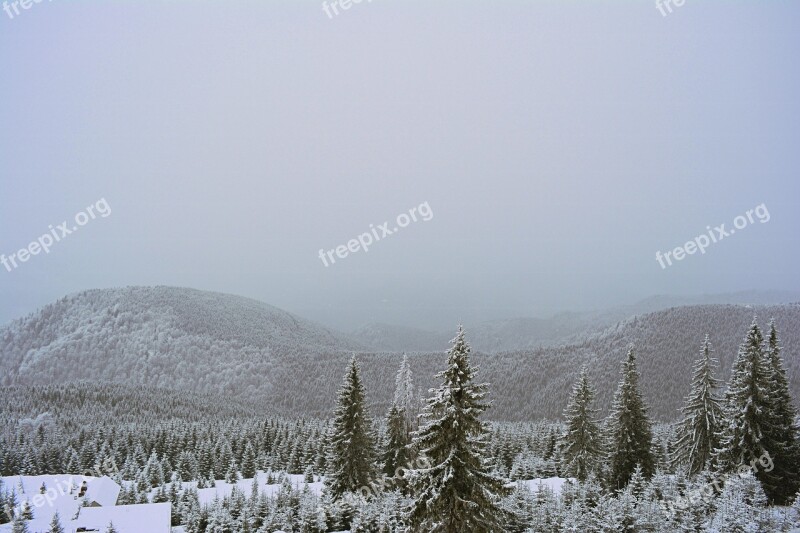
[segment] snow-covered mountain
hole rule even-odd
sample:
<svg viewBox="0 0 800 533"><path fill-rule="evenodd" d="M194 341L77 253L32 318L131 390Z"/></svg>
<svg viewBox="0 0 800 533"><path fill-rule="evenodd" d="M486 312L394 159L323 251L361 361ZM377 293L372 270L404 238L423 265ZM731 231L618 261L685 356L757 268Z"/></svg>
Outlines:
<svg viewBox="0 0 800 533"><path fill-rule="evenodd" d="M84 380L190 391L258 402L286 415L328 417L350 354L357 351L371 406L376 415L387 410L399 361L397 352L368 350L358 341L265 304L241 297L184 289L157 287L90 291L66 297L0 329L0 377L2 384L45 384ZM719 376L726 379L738 346L755 314L764 326L769 317L776 318L794 395L800 398L800 304L766 306L710 305L677 307L629 318L597 332L578 335L568 344L486 354L475 351L474 361L480 368L480 379L491 383L492 408L489 413L495 419L528 421L560 416L581 366L586 363L597 394L597 408L607 409L619 379L618 370L629 344L634 343L638 352L642 388L655 419L674 419L688 389L691 365L707 332L722 363ZM443 336L437 351L418 351L409 357L420 394L434 383L433 376L445 363L446 340L455 332ZM482 333L466 324L467 340L481 339ZM372 339L380 339L381 331L374 331Z"/></svg>
<svg viewBox="0 0 800 533"><path fill-rule="evenodd" d="M599 332L608 327L634 316L661 311L673 307L720 304L765 305L800 302L800 293L788 291L745 291L741 292L694 296L654 296L631 305L620 306L604 310L585 312L563 312L548 318L534 318L524 317L496 320L470 325L470 335L473 348L482 352L491 353L513 350L532 349L569 343ZM381 351L434 351L440 349L453 336L451 331L442 332L376 323L372 323L352 332L352 336L361 343Z"/></svg>
<svg viewBox="0 0 800 533"><path fill-rule="evenodd" d="M284 359L299 351L332 351L363 350L362 346L341 334L258 301L242 297L184 288L162 287L129 287L118 289L92 290L65 297L24 318L16 320L0 330L0 366L3 384L18 382L51 382L87 379L129 382L169 387L181 386L196 390L213 390L230 385L249 389L254 393L269 388L269 376L248 371L257 367L263 370L278 359Z"/></svg>

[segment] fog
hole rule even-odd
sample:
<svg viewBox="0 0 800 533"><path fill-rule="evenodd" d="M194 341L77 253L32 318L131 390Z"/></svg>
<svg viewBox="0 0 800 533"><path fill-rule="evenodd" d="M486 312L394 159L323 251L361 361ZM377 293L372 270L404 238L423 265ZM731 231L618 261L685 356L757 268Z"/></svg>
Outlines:
<svg viewBox="0 0 800 533"><path fill-rule="evenodd" d="M664 17L651 2L454 2L364 1L330 18L319 1L270 2L41 2L11 18L0 11L0 254L17 256L17 267L0 267L0 323L5 323L69 293L91 288L133 285L173 285L245 295L346 331L372 321L439 329L466 322L610 307L658 294L700 294L756 289L800 289L798 277L800 82L797 65L799 3L691 1ZM694 252L687 244L723 225L737 232ZM62 236L62 221L80 229ZM54 236L46 254L39 238ZM671 266L655 256L670 251Z"/></svg>

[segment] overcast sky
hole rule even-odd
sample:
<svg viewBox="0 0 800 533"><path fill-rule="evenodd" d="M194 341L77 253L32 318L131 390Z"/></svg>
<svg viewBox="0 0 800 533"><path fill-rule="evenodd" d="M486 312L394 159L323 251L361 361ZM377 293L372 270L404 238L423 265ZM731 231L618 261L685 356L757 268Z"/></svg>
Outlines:
<svg viewBox="0 0 800 533"><path fill-rule="evenodd" d="M800 2L690 0L664 17L651 1L440 1L366 0L330 19L318 1L58 1L38 3L12 18L0 11L0 253L9 256L85 208L104 198L111 210L10 271L0 265L0 324L78 290L129 285L178 285L248 296L346 330L375 320L439 329L457 322L607 307L658 294L716 293L752 289L800 289L797 273L800 187L800 76L798 66ZM671 249L764 203L771 216L662 270L654 255ZM356 237L426 202L433 214L385 238L326 267L318 255Z"/></svg>

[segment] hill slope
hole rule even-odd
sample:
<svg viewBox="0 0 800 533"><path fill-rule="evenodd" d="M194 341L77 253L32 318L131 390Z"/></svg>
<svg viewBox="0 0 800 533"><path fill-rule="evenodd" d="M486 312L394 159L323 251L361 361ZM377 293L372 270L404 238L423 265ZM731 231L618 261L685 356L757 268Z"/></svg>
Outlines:
<svg viewBox="0 0 800 533"><path fill-rule="evenodd" d="M358 350L371 407L376 414L385 414L392 394L399 354L366 352L355 340L261 303L238 297L191 290L159 287L89 291L60 300L0 330L0 374L3 385L45 384L88 380L170 388L257 402L285 415L329 417L350 353ZM764 324L768 317L776 317L795 399L800 397L800 304L771 306L709 305L673 308L628 319L598 333L577 338L573 344L491 354L475 353L474 362L480 366L480 380L491 383L491 418L522 421L559 417L582 364L587 364L598 395L596 407L607 409L619 378L619 365L629 344L636 344L644 394L656 419L673 420L688 390L691 365L707 332L721 361L720 377L727 378L737 347L756 313ZM432 376L444 366L446 344L438 352L414 353L410 359L420 394L434 384ZM468 341L473 333L467 324Z"/></svg>
<svg viewBox="0 0 800 533"><path fill-rule="evenodd" d="M93 290L65 297L33 314L13 322L0 330L0 367L3 384L70 381L81 379L116 381L163 387L181 387L193 390L226 391L230 386L238 394L258 394L270 387L268 368L278 359L284 359L299 351L327 351L362 350L362 346L342 335L263 303L242 297L182 288L160 287L130 287L121 289ZM256 365L260 368L258 373L251 372Z"/></svg>
<svg viewBox="0 0 800 533"><path fill-rule="evenodd" d="M598 311L584 312L563 312L548 318L530 318L524 317L489 321L470 325L471 342L474 349L488 353L516 350L530 350L545 346L554 346L575 342L575 338L583 338L631 317L656 312L675 307L717 304L774 305L800 301L800 293L788 291L744 291L734 293L694 296L655 296L633 304ZM439 332L381 324L370 324L353 332L352 337L363 344L382 351L434 351L440 349L453 335L451 331Z"/></svg>

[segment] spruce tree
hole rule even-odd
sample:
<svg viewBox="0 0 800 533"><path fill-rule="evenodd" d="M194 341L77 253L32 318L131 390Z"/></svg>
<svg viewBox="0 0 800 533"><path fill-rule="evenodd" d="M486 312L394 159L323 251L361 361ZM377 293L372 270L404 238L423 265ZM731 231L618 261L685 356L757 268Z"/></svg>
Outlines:
<svg viewBox="0 0 800 533"><path fill-rule="evenodd" d="M769 421L764 428L765 435L762 443L771 456L774 466L769 472L763 471L759 479L770 502L780 505L789 504L800 487L800 469L799 444L797 440L797 427L795 423L797 412L793 405L783 361L780 353L781 349L774 320L769 323L769 331L764 352L764 361L768 383L767 390L769 407L767 413Z"/></svg>
<svg viewBox="0 0 800 533"><path fill-rule="evenodd" d="M411 374L406 354L404 356L396 377L396 384L393 402L386 419L387 429L387 438L386 447L383 455L384 467L383 471L387 476L394 477L398 468L407 467L411 457L409 446L411 441L410 436L413 427L408 415L409 410L413 408L413 386L411 380Z"/></svg>
<svg viewBox="0 0 800 533"><path fill-rule="evenodd" d="M739 348L725 395L725 422L720 435L720 445L715 454L714 460L717 470L724 474L731 473L741 466L749 465L751 461L756 460L766 451L772 453L764 448L764 427L768 423L769 401L769 374L762 351L763 336L755 318ZM763 471L756 475L761 480L763 475Z"/></svg>
<svg viewBox="0 0 800 533"><path fill-rule="evenodd" d="M410 440L404 410L400 409L395 405L392 405L386 419L387 427L387 441L383 459L384 463L383 473L390 477L394 477L398 469L407 467L409 460L409 452L408 447Z"/></svg>
<svg viewBox="0 0 800 533"><path fill-rule="evenodd" d="M17 516L12 522L12 526L11 533L29 533L29 529L27 523L21 516Z"/></svg>
<svg viewBox="0 0 800 533"><path fill-rule="evenodd" d="M487 423L480 420L480 416L489 406L485 401L488 385L473 383L475 372L469 361L470 346L465 341L463 328L459 326L457 335L449 352L447 368L435 376L443 380L442 384L426 402L422 415L425 423L414 435L414 444L430 461L431 467L415 471L411 478L415 501L410 513L411 531L456 533L467 532L479 533L505 530L504 524L511 520L500 506L500 498L509 494L510 490L505 487L504 480L492 474L484 457L489 431Z"/></svg>
<svg viewBox="0 0 800 533"><path fill-rule="evenodd" d="M639 388L639 375L636 365L634 350L631 346L621 369L622 379L615 394L611 412L608 419L608 433L610 440L610 486L620 489L626 487L638 464L645 478L650 479L654 470L654 458L651 450L653 437L652 427Z"/></svg>
<svg viewBox="0 0 800 533"><path fill-rule="evenodd" d="M56 511L53 516L50 523L49 533L66 533L60 521L60 517L57 511Z"/></svg>
<svg viewBox="0 0 800 533"><path fill-rule="evenodd" d="M417 411L414 399L413 378L407 354L404 354L401 364L395 379L395 390L393 403L398 409L404 413L409 432L416 430L417 418Z"/></svg>
<svg viewBox="0 0 800 533"><path fill-rule="evenodd" d="M594 470L600 457L602 450L599 428L594 418L596 411L591 406L594 396L594 392L589 383L585 366L581 372L579 379L574 385L572 395L564 415L567 422L567 431L563 438L562 447L562 464L567 475L585 481L590 472Z"/></svg>
<svg viewBox="0 0 800 533"><path fill-rule="evenodd" d="M702 471L710 460L714 451L718 446L718 433L723 422L723 414L721 401L716 392L722 382L714 377L714 372L719 362L711 356L711 345L707 334L701 350L701 358L695 361L690 393L682 410L684 417L678 428L671 461L673 466L687 465L689 474L694 475Z"/></svg>
<svg viewBox="0 0 800 533"><path fill-rule="evenodd" d="M375 436L365 403L365 390L361 381L359 366L354 355L350 362L343 386L340 390L329 442L329 475L326 479L327 488L336 500L346 492L354 492L371 485L376 478L376 467Z"/></svg>
<svg viewBox="0 0 800 533"><path fill-rule="evenodd" d="M242 477L246 479L254 478L256 474L256 466L255 453L250 442L248 442L243 453L241 465L241 469Z"/></svg>

